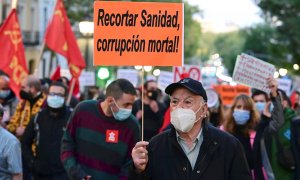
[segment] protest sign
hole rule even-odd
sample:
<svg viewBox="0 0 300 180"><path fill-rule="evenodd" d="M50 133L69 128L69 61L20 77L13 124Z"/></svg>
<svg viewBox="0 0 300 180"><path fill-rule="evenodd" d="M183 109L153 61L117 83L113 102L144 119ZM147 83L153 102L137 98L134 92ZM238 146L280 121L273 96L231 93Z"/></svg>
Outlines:
<svg viewBox="0 0 300 180"><path fill-rule="evenodd" d="M123 2L101 1L96 1L94 4L94 65L128 66L140 65L161 66L181 66L183 63L183 13L183 3L161 3L139 2Z"/></svg>
<svg viewBox="0 0 300 180"><path fill-rule="evenodd" d="M214 88L219 94L223 104L226 105L232 105L234 99L237 95L242 94L250 95L250 88L246 86L240 85L235 86L227 85L216 85L218 86L214 86Z"/></svg>
<svg viewBox="0 0 300 180"><path fill-rule="evenodd" d="M210 89L206 89L206 93L208 98L207 103L207 104L209 108L213 108L218 104L219 98L217 93L214 89L208 88Z"/></svg>
<svg viewBox="0 0 300 180"><path fill-rule="evenodd" d="M82 71L80 76L79 79L79 83L81 87L86 86L95 86L96 82L95 76L95 72L89 71Z"/></svg>
<svg viewBox="0 0 300 180"><path fill-rule="evenodd" d="M280 89L286 92L286 93L289 97L291 95L291 91L292 81L291 79L280 78L276 81L278 81L278 89Z"/></svg>
<svg viewBox="0 0 300 180"><path fill-rule="evenodd" d="M267 78L269 77L273 77L274 73L276 69L273 65L256 58L248 55L247 54L243 54L239 56L238 55L236 62L233 74L233 79L235 82L247 85L253 88L259 89L268 93L270 93L270 89L268 87L267 82Z"/></svg>
<svg viewBox="0 0 300 180"><path fill-rule="evenodd" d="M160 88L163 92L167 86L172 83L173 83L173 73L171 72L165 71L161 71L159 76L158 79L157 84L159 89Z"/></svg>
<svg viewBox="0 0 300 180"><path fill-rule="evenodd" d="M196 80L200 81L201 79L201 70L200 66L194 65L185 65L181 67L173 67L173 74L174 72L173 82L177 82L181 79L181 75L184 73L186 73L188 77L189 77Z"/></svg>
<svg viewBox="0 0 300 180"><path fill-rule="evenodd" d="M138 84L138 71L134 69L118 69L117 72L117 79L120 79L121 78L129 80L136 88Z"/></svg>

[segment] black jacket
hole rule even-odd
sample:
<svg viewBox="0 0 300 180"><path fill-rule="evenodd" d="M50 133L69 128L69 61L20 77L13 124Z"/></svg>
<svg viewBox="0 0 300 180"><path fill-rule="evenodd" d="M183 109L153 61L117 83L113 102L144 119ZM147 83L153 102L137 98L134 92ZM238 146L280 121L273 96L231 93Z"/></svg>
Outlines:
<svg viewBox="0 0 300 180"><path fill-rule="evenodd" d="M71 113L71 109L65 107L61 109L58 115L54 116L48 107L46 107L40 111L37 115L33 117L26 128L25 132L22 139L22 150L25 162L31 170L35 175L44 176L48 176L58 174L65 173L63 166L60 159L60 149L61 141L65 127L69 118ZM36 144L35 157L32 149L32 144Z"/></svg>
<svg viewBox="0 0 300 180"><path fill-rule="evenodd" d="M278 96L275 98L271 96L272 103L274 107L271 118L267 117L262 114L261 119L255 130L256 130L256 135L254 140L253 151L253 158L252 160L255 179L260 180L266 179L264 177L264 175L262 169L263 163L262 165L262 160L261 151L262 153L261 141L264 141L266 150L268 155L272 154L271 153L271 141L273 134L277 133L284 123L284 119L283 106L282 108L280 97Z"/></svg>
<svg viewBox="0 0 300 180"><path fill-rule="evenodd" d="M201 179L208 180L251 180L250 172L246 160L243 149L239 141L234 137L212 126L207 123L203 123L203 142L193 171L188 159L183 151L177 141L176 132L173 126L168 130L154 137L148 146L149 161L145 171L141 174L137 174L134 170L131 171L129 179L139 179L144 180L148 179L159 180L197 180Z"/></svg>
<svg viewBox="0 0 300 180"><path fill-rule="evenodd" d="M292 129L292 140L291 138L293 151L295 157L296 167L295 171L294 180L299 180L300 178L300 117L296 117L292 122L291 131Z"/></svg>
<svg viewBox="0 0 300 180"><path fill-rule="evenodd" d="M151 108L148 104L144 104L144 139L148 141L149 140L153 137L159 133L159 129L160 129L163 123L164 114L166 110L166 107L161 103L157 101L157 102L159 109L157 113L153 112ZM142 103L140 99L136 101L135 102L133 106L132 114L136 116L136 113L140 110L142 109ZM140 121L139 121L140 123L142 122Z"/></svg>

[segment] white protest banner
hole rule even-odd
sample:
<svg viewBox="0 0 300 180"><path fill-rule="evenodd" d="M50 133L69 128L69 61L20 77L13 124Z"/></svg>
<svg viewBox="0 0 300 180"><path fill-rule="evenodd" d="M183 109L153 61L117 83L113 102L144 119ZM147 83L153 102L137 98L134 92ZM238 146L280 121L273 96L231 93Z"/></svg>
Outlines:
<svg viewBox="0 0 300 180"><path fill-rule="evenodd" d="M217 92L213 89L209 88L210 89L206 89L206 93L208 98L207 104L209 108L213 108L214 106L218 105L219 97Z"/></svg>
<svg viewBox="0 0 300 180"><path fill-rule="evenodd" d="M118 69L117 72L117 79L120 79L121 78L129 80L136 88L138 84L138 71L133 69Z"/></svg>
<svg viewBox="0 0 300 180"><path fill-rule="evenodd" d="M173 83L173 76L174 76L172 72L166 71L161 71L157 81L158 87L159 88L164 92L165 88L170 84Z"/></svg>
<svg viewBox="0 0 300 180"><path fill-rule="evenodd" d="M82 72L79 78L79 83L81 87L88 86L95 86L96 82L95 77L95 72L89 71L82 71Z"/></svg>
<svg viewBox="0 0 300 180"><path fill-rule="evenodd" d="M200 81L201 79L201 70L200 66L194 65L185 65L181 67L177 66L173 67L173 74L174 72L173 82L176 82L180 80L181 78L181 76L184 72L189 77L196 80Z"/></svg>
<svg viewBox="0 0 300 180"><path fill-rule="evenodd" d="M239 56L238 55L236 62L233 74L233 79L235 82L247 85L253 88L259 89L268 93L270 93L270 90L267 85L267 78L271 76L272 78L276 69L274 65L270 64L259 59L248 55L247 54L243 54Z"/></svg>
<svg viewBox="0 0 300 180"><path fill-rule="evenodd" d="M278 89L280 89L286 92L286 93L289 97L291 93L292 80L290 79L279 78L278 80L277 78L278 84Z"/></svg>

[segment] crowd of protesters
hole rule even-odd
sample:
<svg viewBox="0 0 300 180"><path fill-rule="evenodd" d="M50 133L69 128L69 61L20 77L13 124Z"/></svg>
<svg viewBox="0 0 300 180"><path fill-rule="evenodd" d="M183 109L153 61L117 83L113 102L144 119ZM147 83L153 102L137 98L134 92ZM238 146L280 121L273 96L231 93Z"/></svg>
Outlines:
<svg viewBox="0 0 300 180"><path fill-rule="evenodd" d="M104 179L226 179L280 180L285 179L300 180L300 137L299 96L292 102L285 92L279 89L277 81L271 77L266 80L270 89L270 94L253 88L250 95L242 94L236 96L231 106L225 106L219 94L213 89L204 89L201 82L188 78L183 78L178 82L171 84L162 93L156 82L152 80L145 82L143 95L140 88L134 87L128 80L118 79L109 84L106 89L102 91L96 86L89 87L85 97L78 99L73 95L67 103L70 82L65 76L55 81L47 79L39 79L31 74L22 81L21 91L16 95L9 87L9 78L1 74L0 79L0 180L21 179L27 180ZM142 115L144 120L143 139L141 139L141 131ZM213 103L209 102L213 92L216 97Z"/></svg>

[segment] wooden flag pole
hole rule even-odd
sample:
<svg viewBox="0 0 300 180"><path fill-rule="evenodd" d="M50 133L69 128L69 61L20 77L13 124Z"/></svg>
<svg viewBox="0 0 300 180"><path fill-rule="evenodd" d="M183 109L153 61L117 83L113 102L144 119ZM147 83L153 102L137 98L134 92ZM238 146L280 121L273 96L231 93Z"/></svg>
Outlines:
<svg viewBox="0 0 300 180"><path fill-rule="evenodd" d="M71 99L74 89L76 79L74 78L73 77L71 84L71 85L68 96L66 104L68 107L70 105Z"/></svg>
<svg viewBox="0 0 300 180"><path fill-rule="evenodd" d="M44 43L42 43L40 51L38 57L37 62L35 66L34 75L37 76L38 76L39 68L40 64L44 49L45 49L45 41L42 42Z"/></svg>
<svg viewBox="0 0 300 180"><path fill-rule="evenodd" d="M142 90L141 94L142 94L141 99L142 103L141 101L142 107L142 113L141 128L141 140L144 141L144 66L142 66L142 81L141 79L142 85Z"/></svg>
<svg viewBox="0 0 300 180"><path fill-rule="evenodd" d="M39 68L42 57L45 47L46 43L45 42L45 38L44 36L43 42L41 46L41 47L38 57L37 62L35 66L34 75L38 76ZM57 1L55 0L54 0L54 4L55 4L53 8L53 12L55 12L55 9ZM52 15L52 17L51 21L48 22L48 23L52 21L54 15Z"/></svg>

